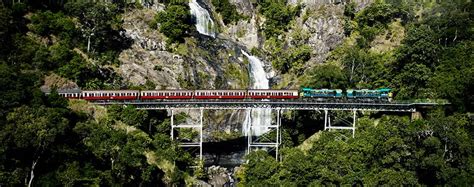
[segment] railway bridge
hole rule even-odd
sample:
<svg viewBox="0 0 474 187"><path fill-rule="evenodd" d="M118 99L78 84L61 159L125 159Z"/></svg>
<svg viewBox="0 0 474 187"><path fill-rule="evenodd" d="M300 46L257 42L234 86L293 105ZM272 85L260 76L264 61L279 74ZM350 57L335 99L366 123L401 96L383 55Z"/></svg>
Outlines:
<svg viewBox="0 0 474 187"><path fill-rule="evenodd" d="M254 126L250 125L246 127L248 132L247 141L247 153L256 148L263 148L275 150L277 160L278 158L278 150L281 143L281 114L282 110L313 110L324 114L324 130L338 129L341 130L351 130L354 138L356 128L357 114L358 111L380 111L393 112L416 113L419 109L432 107L440 104L432 102L402 102L378 103L356 102L340 102L320 101L298 100L277 101L271 100L185 100L163 101L140 101L95 101L94 104L106 106L119 104L122 105L133 105L136 109L145 110L168 110L171 114L171 139L177 139L173 130L181 128L191 128L196 129L199 133L199 139L197 142L185 143L181 143L180 146L185 147L195 147L199 148L199 157L202 161L203 147L203 110L235 110L268 109L276 113L276 123L269 126ZM182 109L192 109L200 111L199 124L191 125L178 125L174 124L174 116L175 110L180 110ZM346 124L343 126L337 126L331 125L331 120L330 111L348 111L353 113L352 122L347 120L341 120ZM276 131L276 136L273 142L260 142L258 138L252 135L252 131L257 128L265 128Z"/></svg>

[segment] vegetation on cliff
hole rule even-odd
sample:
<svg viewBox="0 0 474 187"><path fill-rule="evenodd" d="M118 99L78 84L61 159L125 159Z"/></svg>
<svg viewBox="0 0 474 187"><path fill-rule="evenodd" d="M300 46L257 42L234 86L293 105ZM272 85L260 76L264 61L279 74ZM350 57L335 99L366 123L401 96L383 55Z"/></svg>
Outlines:
<svg viewBox="0 0 474 187"><path fill-rule="evenodd" d="M269 59L279 74L299 77L301 86L320 88L370 88L389 87L393 89L397 99L434 98L447 98L452 104L449 110L434 110L427 113L425 119L409 120L406 116L384 115L377 113L363 114L357 122L356 139L343 132L323 132L304 150L296 147L321 128L321 114L315 111L301 111L288 113L283 116L282 150L281 163L265 152L259 151L250 154L238 174L241 183L248 185L469 185L474 182L474 132L472 110L474 84L473 37L473 3L409 3L401 4L376 2L356 13L354 4L345 4L344 25L346 40L334 49L324 63L306 68L313 52L307 41L310 36L300 28L294 28L294 20L306 17L299 12L304 7L288 5L286 1L263 0L253 3L265 20L260 31L265 36L262 48L251 51ZM169 139L170 122L166 112L136 110L131 107L115 106L106 108L90 105L84 101L67 101L55 93L45 96L39 89L45 76L53 74L77 83L82 89L117 89L131 86L117 74L115 68L119 65L118 54L131 46L131 40L123 34L121 14L131 7L125 3L49 1L28 1L24 3L10 2L0 4L0 138L0 185L60 186L91 185L99 186L181 185L193 178L206 178L201 169L191 170L190 165L203 165ZM165 1L166 9L157 13L155 25L169 38L168 43L180 43L195 32L187 4L182 1ZM195 74L200 78L218 85L227 80L226 76L237 77L236 85L246 87L249 81L245 67L227 63L223 75L213 80L202 71ZM227 25L241 18L228 0L211 1ZM184 54L201 45L179 45L169 45ZM218 55L199 49L208 60L213 56L239 58L227 51ZM196 136L195 131L181 131L190 139ZM237 135L220 133L223 139L234 139ZM184 114L179 114L175 123L184 122ZM181 79L182 85L195 86L185 79ZM335 117L344 118L348 115L340 112ZM145 87L154 88L153 82L147 82ZM157 65L155 71L166 69Z"/></svg>

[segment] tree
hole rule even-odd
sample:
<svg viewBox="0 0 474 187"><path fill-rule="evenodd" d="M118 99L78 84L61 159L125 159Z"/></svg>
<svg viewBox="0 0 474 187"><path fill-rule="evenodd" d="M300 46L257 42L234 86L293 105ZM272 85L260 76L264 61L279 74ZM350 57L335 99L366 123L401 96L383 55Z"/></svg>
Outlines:
<svg viewBox="0 0 474 187"><path fill-rule="evenodd" d="M10 145L7 148L7 154L22 154L22 156L14 157L10 158L10 162L15 162L19 165L14 164L14 168L24 168L23 172L29 172L23 176L27 176L28 182L24 184L32 187L35 176L35 169L42 160L44 155L56 142L58 137L64 134L65 131L68 126L68 119L63 117L64 113L62 110L42 107L36 108L31 108L26 106L22 106L9 113L7 117L7 124L0 130L3 132L0 138L6 145Z"/></svg>
<svg viewBox="0 0 474 187"><path fill-rule="evenodd" d="M215 8L216 6L216 11L220 13L223 20L224 24L228 24L234 22L236 22L243 17L243 16L238 13L237 8L235 5L230 3L229 0L212 0L212 3Z"/></svg>
<svg viewBox="0 0 474 187"><path fill-rule="evenodd" d="M266 19L264 25L264 31L265 35L269 38L273 37L277 37L289 28L289 23L299 14L301 6L294 6L294 7L286 5L286 1L282 0L263 0L261 1L257 1L260 6L260 10Z"/></svg>
<svg viewBox="0 0 474 187"><path fill-rule="evenodd" d="M13 19L11 14L12 14L11 10L8 9L3 6L3 4L1 4L0 7L0 43L5 44L11 43L10 42L10 33L12 29L11 28L11 22ZM10 47L4 46L1 48L0 49L0 59L2 59L4 54L6 53L9 48Z"/></svg>
<svg viewBox="0 0 474 187"><path fill-rule="evenodd" d="M156 22L160 24L160 30L164 35L168 37L168 43L183 42L185 37L190 35L189 34L195 30L192 17L191 16L190 11L188 6L181 4L170 4L163 12L159 12L155 17Z"/></svg>
<svg viewBox="0 0 474 187"><path fill-rule="evenodd" d="M82 36L87 40L86 45L87 52L97 51L98 52L104 52L111 49L119 50L128 45L127 43L127 39L122 37L119 33L121 21L120 20L120 11L115 4L84 1L79 1L75 2L69 2L65 4L66 10L69 14L78 18L79 22L79 27L82 33Z"/></svg>
<svg viewBox="0 0 474 187"><path fill-rule="evenodd" d="M241 182L247 185L257 185L255 184L264 185L274 185L276 181L271 180L273 174L274 174L278 171L279 165L276 160L262 150L252 152L246 156L247 161L244 165L244 171L240 174Z"/></svg>
<svg viewBox="0 0 474 187"><path fill-rule="evenodd" d="M345 83L346 78L341 69L341 68L336 65L330 64L325 64L316 67L309 72L308 75L309 75L304 81L303 86L313 88L345 88L343 87L348 84Z"/></svg>

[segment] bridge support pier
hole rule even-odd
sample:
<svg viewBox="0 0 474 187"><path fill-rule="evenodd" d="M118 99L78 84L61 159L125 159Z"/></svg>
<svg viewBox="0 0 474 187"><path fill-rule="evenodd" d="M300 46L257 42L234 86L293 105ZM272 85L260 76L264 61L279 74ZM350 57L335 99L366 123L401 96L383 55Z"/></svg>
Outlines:
<svg viewBox="0 0 474 187"><path fill-rule="evenodd" d="M353 139L355 137L356 123L357 116L356 115L357 110L352 110L353 114L353 120L351 124L349 121L343 119L339 119L346 124L351 125L349 126L332 126L331 123L331 118L329 114L327 109L325 109L324 128L324 130L338 129L341 130L350 130L352 131L352 135Z"/></svg>
<svg viewBox="0 0 474 187"><path fill-rule="evenodd" d="M198 129L199 134L198 141L196 142L185 142L187 143L178 142L178 146L183 147L198 147L199 149L199 157L202 162L203 158L203 111L203 107L199 108L200 112L200 121L198 125L175 125L174 122L174 111L175 110L171 109L171 121L170 119L171 125L171 140L179 139L179 137L175 137L174 132L175 129L186 128Z"/></svg>
<svg viewBox="0 0 474 187"><path fill-rule="evenodd" d="M277 161L279 158L279 146L281 143L281 127L280 129L281 123L281 110L279 107L277 110L276 108L277 114L276 125L264 126L253 126L251 121L251 117L249 120L250 120L247 130L248 134L247 135L248 146L247 153L248 155L252 150L252 148L263 148L274 149L275 151L275 157ZM259 142L259 140L257 136L257 140L254 140L253 134L253 130L257 128L266 128L271 129L269 132L273 130L275 131L275 141L273 142Z"/></svg>

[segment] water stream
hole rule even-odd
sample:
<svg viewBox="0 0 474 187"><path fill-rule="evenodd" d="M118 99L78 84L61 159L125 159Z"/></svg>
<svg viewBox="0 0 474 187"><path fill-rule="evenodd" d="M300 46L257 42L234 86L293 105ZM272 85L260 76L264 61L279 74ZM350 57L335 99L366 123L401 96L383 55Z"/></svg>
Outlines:
<svg viewBox="0 0 474 187"><path fill-rule="evenodd" d="M205 8L201 7L197 1L198 0L192 0L188 2L190 3L189 4L191 15L193 15L196 19L196 28L199 33L205 35L212 37L215 37L215 26L213 21L209 13Z"/></svg>
<svg viewBox="0 0 474 187"><path fill-rule="evenodd" d="M256 126L263 126L258 128L252 128L253 131L251 132L252 136L257 136L261 135L265 133L269 130L267 126L271 126L271 109L252 109L247 111L247 116L243 124L243 132L246 137L249 133L247 128L251 125L255 127ZM259 59L254 56L249 55L249 54L242 50L242 53L249 59L250 65L250 77L252 81L251 89L269 89L269 81L263 67L263 63Z"/></svg>

